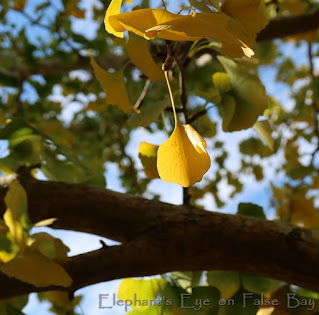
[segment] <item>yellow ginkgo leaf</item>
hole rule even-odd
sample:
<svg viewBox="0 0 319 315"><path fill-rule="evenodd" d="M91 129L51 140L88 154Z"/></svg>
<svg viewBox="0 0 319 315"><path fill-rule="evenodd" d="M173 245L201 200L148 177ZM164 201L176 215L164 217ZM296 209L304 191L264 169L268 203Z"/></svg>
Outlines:
<svg viewBox="0 0 319 315"><path fill-rule="evenodd" d="M122 70L111 73L103 69L97 64L93 58L91 60L91 64L94 70L95 76L100 83L107 96L106 99L107 104L111 104L116 105L125 113L130 113L132 110L132 106L129 100L125 86L124 75Z"/></svg>
<svg viewBox="0 0 319 315"><path fill-rule="evenodd" d="M157 37L174 41L195 41L204 38L212 38L223 43L222 52L234 57L242 57L244 54L250 57L253 53L251 49L247 46L254 42L256 34L249 36L243 25L231 17L223 13L199 13L188 15L177 15L163 9L143 9L110 16L108 22L116 32L122 32L128 30L138 35L150 39Z"/></svg>
<svg viewBox="0 0 319 315"><path fill-rule="evenodd" d="M249 36L251 38L254 40L258 32L259 32L266 26L268 21L268 17L264 0L224 0L224 1L221 7L221 11L232 17L242 25ZM252 43L245 43L249 45L252 45ZM233 33L236 29L232 28Z"/></svg>
<svg viewBox="0 0 319 315"><path fill-rule="evenodd" d="M28 229L30 228L27 207L27 196L25 190L17 180L10 183L9 189L5 197L5 201L7 209L3 217L5 222L9 229L9 230L13 237L14 242L21 248L25 247L28 234Z"/></svg>
<svg viewBox="0 0 319 315"><path fill-rule="evenodd" d="M161 69L155 62L150 53L149 48L149 44L147 40L131 32L130 32L128 41L127 45L127 49L128 55L134 65L139 69L144 72L145 75L150 79L155 82L163 81L164 77L163 73Z"/></svg>
<svg viewBox="0 0 319 315"><path fill-rule="evenodd" d="M52 285L67 287L71 286L72 280L68 273L57 263L44 256L40 252L27 249L21 253L18 254L15 258L4 264L0 268L1 272L5 274L10 277L12 277L39 287L44 287Z"/></svg>
<svg viewBox="0 0 319 315"><path fill-rule="evenodd" d="M119 31L115 30L109 22L109 17L113 15L116 15L120 13L120 9L122 4L122 0L112 0L107 10L104 22L106 31L109 33L121 38L124 38L123 31Z"/></svg>
<svg viewBox="0 0 319 315"><path fill-rule="evenodd" d="M206 150L206 142L197 132L194 128L189 125L183 125L176 121L176 125L172 134L168 140L160 145L158 150L157 163L158 172L162 180L178 184L184 187L188 187L200 181L205 173L207 172L210 167L210 158Z"/></svg>
<svg viewBox="0 0 319 315"><path fill-rule="evenodd" d="M138 153L139 151L139 157L143 165L145 174L146 174L148 178L152 179L159 178L159 175L157 169L157 156L158 146L156 145L145 142L141 142L139 146Z"/></svg>

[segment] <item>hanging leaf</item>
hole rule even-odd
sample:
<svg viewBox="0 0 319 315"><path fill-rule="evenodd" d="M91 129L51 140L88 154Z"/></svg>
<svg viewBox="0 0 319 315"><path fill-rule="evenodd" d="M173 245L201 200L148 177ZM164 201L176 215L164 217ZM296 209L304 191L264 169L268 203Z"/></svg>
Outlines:
<svg viewBox="0 0 319 315"><path fill-rule="evenodd" d="M139 146L138 153L139 151L139 157L143 165L145 174L146 174L148 178L152 179L159 178L159 175L157 169L157 154L158 148L159 146L145 142L141 142Z"/></svg>
<svg viewBox="0 0 319 315"><path fill-rule="evenodd" d="M206 142L197 132L194 128L189 125L183 125L176 121L176 125L172 134L168 140L160 145L158 152L157 166L159 174L162 180L178 184L184 187L188 187L200 181L205 173L207 172L210 167L210 158L206 150Z"/></svg>
<svg viewBox="0 0 319 315"><path fill-rule="evenodd" d="M131 32L129 34L129 39L127 45L127 49L128 55L134 65L143 72L150 79L155 82L159 82L164 80L163 70L158 66L155 62L150 53L149 48L149 42L145 39Z"/></svg>
<svg viewBox="0 0 319 315"><path fill-rule="evenodd" d="M261 121L257 121L254 125L254 127L262 138L266 143L271 150L275 149L274 148L274 140L271 135L272 133L271 125L270 125L269 121L265 120Z"/></svg>
<svg viewBox="0 0 319 315"><path fill-rule="evenodd" d="M194 0L189 0L190 5L195 8L199 10L200 11L208 13L210 12L211 14L212 10L202 1Z"/></svg>
<svg viewBox="0 0 319 315"><path fill-rule="evenodd" d="M118 106L120 110L121 110L125 113L129 113L132 111L132 107L128 97L127 92L125 86L124 76L123 71L120 70L116 72L110 73L103 69L97 64L93 58L91 60L91 64L94 70L95 77L97 78L107 96L106 101L107 104L113 104Z"/></svg>

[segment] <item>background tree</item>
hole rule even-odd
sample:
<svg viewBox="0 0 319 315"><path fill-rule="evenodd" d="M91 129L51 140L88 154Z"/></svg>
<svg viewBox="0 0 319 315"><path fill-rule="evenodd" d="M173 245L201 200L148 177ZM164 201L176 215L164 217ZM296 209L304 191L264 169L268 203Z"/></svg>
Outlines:
<svg viewBox="0 0 319 315"><path fill-rule="evenodd" d="M3 149L0 167L3 174L0 187L0 207L3 218L0 222L0 314L21 314L30 292L39 292L39 297L52 302L52 311L61 314L75 314L81 298L74 294L78 289L95 283L123 278L118 297L128 301L136 296L147 301L160 297L162 305L134 305L131 314L197 314L196 299L209 300L211 305L202 306L201 312L208 314L314 314L319 311L319 238L316 230L319 225L319 214L317 209L319 132L318 119L318 75L316 68L319 10L317 1L245 1L223 0L221 8L219 1L126 1L120 9L121 1L106 2L69 0L57 1L18 0L1 2L0 55L0 136ZM58 239L44 232L37 232L37 226L47 226L51 228L85 232L117 241L120 245L109 246L101 240L101 249L67 258L68 248ZM160 183L158 177L185 186L180 189L182 206L160 202L171 194L166 188L160 196L154 186ZM268 202L248 203L244 193L259 186L273 190ZM117 175L106 178L115 165L123 193L112 191ZM162 64L176 104L173 110L162 68ZM153 279L136 280L127 277L147 276L163 274ZM199 134L188 127L184 129L181 124L191 124ZM276 304L259 303L265 297ZM244 292L253 293L252 297L244 300ZM298 294L290 302L288 293ZM165 9L185 16L170 15ZM107 8L106 31L103 24ZM147 143L148 139L155 139L156 144ZM181 294L191 294L184 301ZM136 155L128 148L133 144ZM232 214L220 213L230 209ZM127 28L129 36L122 34Z"/></svg>

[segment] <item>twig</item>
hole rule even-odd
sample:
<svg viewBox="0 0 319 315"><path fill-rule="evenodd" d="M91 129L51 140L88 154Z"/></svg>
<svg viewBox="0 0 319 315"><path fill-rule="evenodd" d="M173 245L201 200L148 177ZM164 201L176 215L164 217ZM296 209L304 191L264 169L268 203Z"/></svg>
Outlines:
<svg viewBox="0 0 319 315"><path fill-rule="evenodd" d="M141 94L137 100L133 108L135 112L136 111L137 111L141 104L144 99L150 85L151 81L152 80L148 79L147 80L141 93Z"/></svg>
<svg viewBox="0 0 319 315"><path fill-rule="evenodd" d="M200 117L206 114L207 114L207 109L204 109L196 113L188 119L188 120L190 124L197 120Z"/></svg>

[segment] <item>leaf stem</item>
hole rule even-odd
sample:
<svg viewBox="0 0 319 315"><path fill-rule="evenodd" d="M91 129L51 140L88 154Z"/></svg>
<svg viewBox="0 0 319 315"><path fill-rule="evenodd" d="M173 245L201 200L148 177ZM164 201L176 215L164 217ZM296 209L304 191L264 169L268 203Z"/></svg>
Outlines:
<svg viewBox="0 0 319 315"><path fill-rule="evenodd" d="M175 106L174 100L170 84L168 76L167 71L164 71L164 73L165 77L169 92L171 100L174 116L175 122L176 125L178 121L177 119L177 116Z"/></svg>

